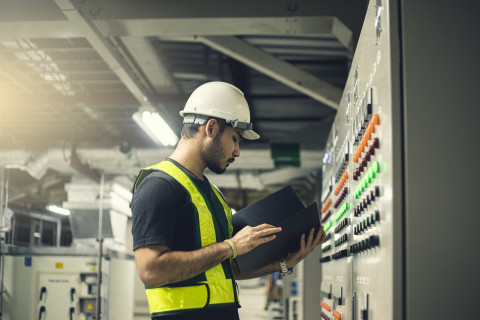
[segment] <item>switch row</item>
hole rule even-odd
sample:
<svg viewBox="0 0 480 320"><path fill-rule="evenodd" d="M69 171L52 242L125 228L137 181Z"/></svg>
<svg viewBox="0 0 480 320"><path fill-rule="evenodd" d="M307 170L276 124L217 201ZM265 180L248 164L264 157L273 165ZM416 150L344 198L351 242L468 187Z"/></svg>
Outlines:
<svg viewBox="0 0 480 320"><path fill-rule="evenodd" d="M337 221L345 215L351 209L352 205L347 202L346 202L338 209L334 217L335 222Z"/></svg>
<svg viewBox="0 0 480 320"><path fill-rule="evenodd" d="M335 246L339 246L347 241L348 241L348 236L349 235L345 234L343 235L335 241Z"/></svg>
<svg viewBox="0 0 480 320"><path fill-rule="evenodd" d="M321 318L325 320L331 320L331 318L323 312L321 312Z"/></svg>
<svg viewBox="0 0 480 320"><path fill-rule="evenodd" d="M345 227L349 225L349 219L347 218L343 219L335 228L335 233L337 233L344 229Z"/></svg>
<svg viewBox="0 0 480 320"><path fill-rule="evenodd" d="M372 181L373 178L375 178L377 173L379 173L380 169L380 165L378 161L374 161L364 177L359 183L357 187L353 193L353 198L357 199L369 185Z"/></svg>
<svg viewBox="0 0 480 320"><path fill-rule="evenodd" d="M324 241L326 242L326 241L330 240L331 236L331 233L327 234Z"/></svg>
<svg viewBox="0 0 480 320"><path fill-rule="evenodd" d="M326 234L333 225L332 221L327 221L327 222L324 226L324 231Z"/></svg>
<svg viewBox="0 0 480 320"><path fill-rule="evenodd" d="M326 203L321 210L321 212L322 214L326 212L326 211L330 205L332 201L331 199L328 199Z"/></svg>
<svg viewBox="0 0 480 320"><path fill-rule="evenodd" d="M376 235L372 235L368 238L360 241L350 246L350 253L358 253L380 245L379 241L379 237Z"/></svg>
<svg viewBox="0 0 480 320"><path fill-rule="evenodd" d="M329 245L327 246L323 248L322 247L322 252L326 252L330 250L331 250L331 245Z"/></svg>
<svg viewBox="0 0 480 320"><path fill-rule="evenodd" d="M339 196L334 205L334 208L338 208L345 198L348 193L348 187L345 187Z"/></svg>
<svg viewBox="0 0 480 320"><path fill-rule="evenodd" d="M353 128L353 132L355 132L355 142L358 142L365 131L369 123L372 116L373 111L372 98L373 92L371 87L368 91L369 96L365 96L364 101L362 101L361 108L358 113L354 121ZM368 102L365 101L368 100Z"/></svg>
<svg viewBox="0 0 480 320"><path fill-rule="evenodd" d="M339 259L343 258L348 256L348 249L343 249L345 250L342 250L332 255L332 258L336 260Z"/></svg>
<svg viewBox="0 0 480 320"><path fill-rule="evenodd" d="M334 193L335 196L338 195L338 194L346 181L348 178L348 172L344 172L342 177L335 190Z"/></svg>
<svg viewBox="0 0 480 320"><path fill-rule="evenodd" d="M367 195L364 199L360 201L360 202L354 209L354 216L360 216L363 211L371 204L376 200L376 198L380 196L380 188L379 186L375 186Z"/></svg>
<svg viewBox="0 0 480 320"><path fill-rule="evenodd" d="M354 227L354 234L357 235L361 234L362 233L368 228L371 226L375 225L378 220L379 222L380 218L379 211L375 211L372 215L369 216L361 222Z"/></svg>
<svg viewBox="0 0 480 320"><path fill-rule="evenodd" d="M360 162L359 166L355 171L353 175L353 180L358 180L358 179L364 170L367 166L371 158L371 156L375 154L375 149L380 147L379 146L379 139L378 137L373 140L373 142L370 146L365 153L365 155L364 159Z"/></svg>
<svg viewBox="0 0 480 320"><path fill-rule="evenodd" d="M326 214L322 216L321 224L322 222L322 224L331 216L332 212L332 210L329 210Z"/></svg>
<svg viewBox="0 0 480 320"><path fill-rule="evenodd" d="M371 134L375 132L375 125L379 125L379 115L377 114L373 114L372 119L364 133L364 135L353 157L353 160L356 164L361 156L361 153L364 152L365 147L366 147L368 142L371 138Z"/></svg>
<svg viewBox="0 0 480 320"><path fill-rule="evenodd" d="M331 256L328 256L320 258L319 262L322 263L328 262L331 261Z"/></svg>
<svg viewBox="0 0 480 320"><path fill-rule="evenodd" d="M337 171L335 178L335 182L338 182L344 173L345 169L348 167L349 161L349 152L345 153L344 158ZM348 149L347 150L348 152Z"/></svg>

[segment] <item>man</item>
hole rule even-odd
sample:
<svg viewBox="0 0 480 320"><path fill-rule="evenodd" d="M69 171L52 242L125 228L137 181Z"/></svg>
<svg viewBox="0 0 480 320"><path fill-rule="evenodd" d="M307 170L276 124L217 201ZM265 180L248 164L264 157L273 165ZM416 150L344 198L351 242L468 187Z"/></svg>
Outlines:
<svg viewBox="0 0 480 320"><path fill-rule="evenodd" d="M192 94L180 114L184 117L184 125L178 145L170 157L156 165L142 170L135 183L132 202L133 222L132 230L134 241L135 258L140 278L144 282L152 319L238 319L238 295L235 279L251 278L279 271L287 273L319 244L324 237L323 228L314 239L314 229L307 235L301 235L299 251L290 254L284 261L272 263L242 278L233 258L246 253L258 246L274 239L280 228L265 224L254 227L247 226L232 236L231 211L219 191L211 185L203 174L206 167L216 173L221 173L240 156L239 143L243 139L258 139L259 135L252 130L249 107L241 91L232 85L222 82L210 82L199 87Z"/></svg>

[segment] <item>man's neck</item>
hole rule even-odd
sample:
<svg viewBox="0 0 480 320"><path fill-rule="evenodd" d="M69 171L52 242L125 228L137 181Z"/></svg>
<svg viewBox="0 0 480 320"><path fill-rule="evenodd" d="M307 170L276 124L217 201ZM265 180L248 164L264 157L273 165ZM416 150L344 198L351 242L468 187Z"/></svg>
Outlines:
<svg viewBox="0 0 480 320"><path fill-rule="evenodd" d="M201 160L197 151L197 147L192 141L186 140L181 139L176 149L169 158L177 162L188 171L189 171L200 179L204 181L204 177L203 173L206 167Z"/></svg>

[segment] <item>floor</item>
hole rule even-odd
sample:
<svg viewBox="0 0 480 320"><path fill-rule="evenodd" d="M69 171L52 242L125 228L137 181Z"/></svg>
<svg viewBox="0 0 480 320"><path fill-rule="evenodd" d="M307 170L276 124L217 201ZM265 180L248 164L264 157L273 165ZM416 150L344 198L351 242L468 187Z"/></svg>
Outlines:
<svg viewBox="0 0 480 320"><path fill-rule="evenodd" d="M257 320L284 319L284 318L279 311L275 312L271 310L264 310L266 298L265 295L265 288L264 283L260 281L256 282L252 282L248 283L247 281L254 281L252 280L246 280L246 281L238 281L240 291L239 298L242 308L239 309L240 320Z"/></svg>

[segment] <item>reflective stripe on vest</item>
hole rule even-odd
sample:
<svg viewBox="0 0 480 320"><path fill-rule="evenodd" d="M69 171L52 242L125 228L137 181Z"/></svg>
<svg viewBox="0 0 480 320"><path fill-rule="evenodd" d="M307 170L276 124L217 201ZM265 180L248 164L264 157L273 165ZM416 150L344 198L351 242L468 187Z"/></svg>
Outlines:
<svg viewBox="0 0 480 320"><path fill-rule="evenodd" d="M201 309L208 306L225 304L230 305L234 304L237 296L234 292L234 279L227 279L221 263L206 271L205 274L207 280L196 284L190 284L183 286L167 286L156 288L146 289L146 293L151 314L168 313L174 311L178 311L192 309ZM158 164L145 169L146 172L159 170L164 172L176 179L189 193L193 204L196 208L198 213L198 220L196 226L199 230L201 241L201 246L204 247L217 242L214 224L212 215L203 197L188 176L174 164L168 161L163 161ZM232 219L231 210L216 189L212 185L215 194L222 205L228 221L228 229L229 235L231 238L233 228L231 223ZM135 190L142 181L148 175L141 173L135 184Z"/></svg>

